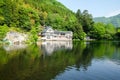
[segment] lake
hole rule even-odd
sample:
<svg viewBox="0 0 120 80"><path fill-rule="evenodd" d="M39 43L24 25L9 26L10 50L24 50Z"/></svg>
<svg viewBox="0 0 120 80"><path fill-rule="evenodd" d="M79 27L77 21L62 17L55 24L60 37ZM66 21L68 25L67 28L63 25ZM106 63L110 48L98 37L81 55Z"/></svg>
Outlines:
<svg viewBox="0 0 120 80"><path fill-rule="evenodd" d="M46 42L39 42L38 45L8 45L0 46L0 80L120 80L120 42L118 41L93 41L89 42L75 41L71 42L73 41L50 41Z"/></svg>

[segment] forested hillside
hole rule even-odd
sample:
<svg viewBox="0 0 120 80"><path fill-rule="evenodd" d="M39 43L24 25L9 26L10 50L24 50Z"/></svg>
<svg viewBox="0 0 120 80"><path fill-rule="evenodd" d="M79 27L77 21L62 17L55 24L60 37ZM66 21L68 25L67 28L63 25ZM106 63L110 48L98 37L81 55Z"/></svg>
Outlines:
<svg viewBox="0 0 120 80"><path fill-rule="evenodd" d="M9 28L10 27L20 28L26 31L29 31L33 28L31 27L38 28L35 30L38 30L42 28L42 26L51 26L55 29L66 30L70 30L74 32L74 38L77 38L82 39L84 37L85 33L83 31L82 27L80 23L78 23L78 19L76 17L75 13L74 13L68 9L63 5L59 2L55 0L0 0L0 25L2 26L6 24Z"/></svg>
<svg viewBox="0 0 120 80"><path fill-rule="evenodd" d="M82 13L79 8L78 11L75 13L70 10L56 0L0 0L0 40L2 40L5 36L8 31L13 30L30 33L32 40L37 41L38 33L42 30L44 26L50 26L55 29L59 30L68 31L72 31L73 33L73 39L78 39L82 40L85 39L86 36L90 36L91 38L100 39L113 39L113 38L115 34L115 29L113 25L109 24L97 23L95 25L91 14L86 10L85 9ZM112 31L114 32L111 32Z"/></svg>
<svg viewBox="0 0 120 80"><path fill-rule="evenodd" d="M0 25L6 24L10 27L18 27L23 28L27 30L30 30L32 26L41 25L50 25L54 27L54 28L58 27L56 28L60 28L62 27L61 23L66 22L66 21L71 23L76 21L75 15L70 11L63 6L63 5L58 2L57 2L54 0L48 1L50 0L1 0L0 3L0 21L1 21Z"/></svg>
<svg viewBox="0 0 120 80"><path fill-rule="evenodd" d="M111 23L116 27L120 27L120 14L118 14L118 15L106 18L107 17L98 17L94 18L94 21L97 22L110 23Z"/></svg>

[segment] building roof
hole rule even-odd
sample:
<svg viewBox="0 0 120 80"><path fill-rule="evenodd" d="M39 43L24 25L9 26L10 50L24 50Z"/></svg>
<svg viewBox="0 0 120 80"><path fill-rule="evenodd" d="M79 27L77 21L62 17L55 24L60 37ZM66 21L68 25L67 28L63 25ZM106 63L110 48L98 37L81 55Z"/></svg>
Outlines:
<svg viewBox="0 0 120 80"><path fill-rule="evenodd" d="M52 26L47 26L43 29L42 33L47 32L47 30L51 29L54 30L50 27Z"/></svg>
<svg viewBox="0 0 120 80"><path fill-rule="evenodd" d="M73 33L71 32L73 31L59 31L55 30L54 33L57 34L61 33L66 34L68 33L69 34Z"/></svg>
<svg viewBox="0 0 120 80"><path fill-rule="evenodd" d="M46 33L47 31L51 29L51 31L52 29L55 35L56 34L72 34L72 31L64 31L53 30L52 28L51 26L46 26L48 27L45 27L43 31L42 32L42 33Z"/></svg>

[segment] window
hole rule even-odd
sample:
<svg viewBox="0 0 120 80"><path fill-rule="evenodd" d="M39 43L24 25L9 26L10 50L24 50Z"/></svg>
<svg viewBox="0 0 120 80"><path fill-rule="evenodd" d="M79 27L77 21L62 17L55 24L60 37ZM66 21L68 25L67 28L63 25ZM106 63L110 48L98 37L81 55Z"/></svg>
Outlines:
<svg viewBox="0 0 120 80"><path fill-rule="evenodd" d="M65 33L61 33L61 35L65 35Z"/></svg>

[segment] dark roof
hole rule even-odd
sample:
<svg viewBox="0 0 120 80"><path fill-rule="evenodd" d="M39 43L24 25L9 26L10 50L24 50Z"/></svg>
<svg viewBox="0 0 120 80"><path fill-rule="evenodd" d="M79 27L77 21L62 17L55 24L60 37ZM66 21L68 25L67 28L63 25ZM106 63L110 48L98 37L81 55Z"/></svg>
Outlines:
<svg viewBox="0 0 120 80"><path fill-rule="evenodd" d="M66 33L70 34L73 32L71 31L60 31L54 30L54 34L68 34ZM51 26L47 26L47 28L46 26L42 32L43 33L47 32L48 29L52 29L53 30Z"/></svg>
<svg viewBox="0 0 120 80"><path fill-rule="evenodd" d="M47 31L48 29L52 29L51 26L46 26L42 32L43 33Z"/></svg>
<svg viewBox="0 0 120 80"><path fill-rule="evenodd" d="M54 31L55 34L63 33L64 34L68 33L72 33L72 31Z"/></svg>

